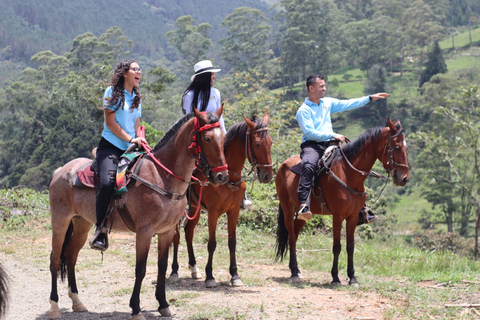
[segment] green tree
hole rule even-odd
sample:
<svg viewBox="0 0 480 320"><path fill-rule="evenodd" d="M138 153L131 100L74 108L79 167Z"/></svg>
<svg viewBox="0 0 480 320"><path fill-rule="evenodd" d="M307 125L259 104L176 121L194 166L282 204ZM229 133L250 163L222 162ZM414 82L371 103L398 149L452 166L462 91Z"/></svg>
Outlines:
<svg viewBox="0 0 480 320"><path fill-rule="evenodd" d="M271 55L266 46L268 40L271 32L271 28L265 15L259 10L246 7L240 7L235 9L233 13L226 17L221 26L228 28L228 36L220 41L222 45L222 57L234 67L236 71L245 71L265 62Z"/></svg>
<svg viewBox="0 0 480 320"><path fill-rule="evenodd" d="M442 55L442 51L439 46L438 41L435 41L432 51L428 55L428 59L424 70L421 75L420 83L420 87L426 82L430 80L432 76L441 73L447 73L447 66Z"/></svg>

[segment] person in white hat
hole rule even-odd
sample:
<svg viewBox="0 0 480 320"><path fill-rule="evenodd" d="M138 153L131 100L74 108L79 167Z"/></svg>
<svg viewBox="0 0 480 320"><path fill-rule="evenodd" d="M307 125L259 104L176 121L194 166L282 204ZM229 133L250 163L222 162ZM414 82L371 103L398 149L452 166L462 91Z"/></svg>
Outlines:
<svg viewBox="0 0 480 320"><path fill-rule="evenodd" d="M221 105L221 98L219 90L212 87L213 83L216 78L215 73L220 71L222 69L214 68L210 60L203 60L195 64L194 69L195 73L191 78L191 82L185 91L182 97L182 107L184 114L192 113L194 108L200 111L213 112L217 111ZM219 120L222 130L226 133L223 117L222 115Z"/></svg>

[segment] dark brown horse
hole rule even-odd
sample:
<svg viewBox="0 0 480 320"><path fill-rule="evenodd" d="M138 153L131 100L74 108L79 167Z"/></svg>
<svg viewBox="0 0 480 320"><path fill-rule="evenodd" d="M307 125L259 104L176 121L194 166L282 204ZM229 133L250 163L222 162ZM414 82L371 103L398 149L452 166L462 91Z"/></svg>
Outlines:
<svg viewBox="0 0 480 320"><path fill-rule="evenodd" d="M6 310L8 305L9 297L9 280L6 271L0 263L0 320L6 314Z"/></svg>
<svg viewBox="0 0 480 320"><path fill-rule="evenodd" d="M230 255L230 266L231 282L233 286L242 286L243 284L237 272L236 255L236 229L241 203L246 189L246 185L241 175L246 158L257 172L258 180L262 183L269 183L273 176L273 171L270 152L272 141L267 128L269 117L267 113L262 121L245 119L245 121L236 123L228 130L224 147L224 151L229 170L229 180L227 184L214 186L210 185L203 188L201 196L201 206L208 211L208 226L209 230L208 251L208 262L205 269L206 274L205 287L213 287L218 286L213 276L212 266L214 252L216 248L216 230L218 218L226 211L228 222L228 244ZM189 266L192 278L199 279L201 275L197 268L192 242L194 234L194 229L200 219L200 214L196 214L198 205L198 196L201 191L199 185L194 185L188 215L195 218L186 221L185 234L189 258ZM177 255L180 236L177 231L174 240L174 257L170 279L178 279L178 268ZM200 173L194 174L199 177Z"/></svg>
<svg viewBox="0 0 480 320"><path fill-rule="evenodd" d="M219 126L218 119L224 109L220 108L215 114L202 114L196 111L179 119L153 149L150 156L145 157L137 177L123 197L124 203L133 223L133 230L130 223L124 222L116 207L112 214L112 229L119 231L132 231L136 233L136 256L135 281L130 303L132 310L132 319L145 319L141 313L139 296L142 282L145 276L147 259L152 237L158 235L158 267L157 286L155 295L159 303L159 311L162 316L171 316L165 293L165 277L168 260L168 249L172 241L176 226L187 204L186 193L195 163L190 146L194 139L202 148L199 158L203 164L204 172L209 173L209 181L214 184L226 183L228 174L225 168L220 171L211 169L226 165L223 149L225 136ZM52 280L50 299L51 304L50 318L54 319L62 317L58 306L57 279L59 269L63 280L67 271L69 296L73 301L73 311L88 311L79 299L75 275L75 266L80 249L84 246L90 229L96 220L95 209L95 190L71 185L77 170L91 159L79 158L68 163L56 172L50 185L50 201L53 236L50 269Z"/></svg>
<svg viewBox="0 0 480 320"><path fill-rule="evenodd" d="M394 184L398 186L404 186L409 180L409 175L406 140L400 122L394 124L389 118L385 127L376 127L367 131L354 141L345 145L343 149L345 157L338 151L333 159L330 168L331 172L320 176L317 182L323 192L327 206L331 213L325 212L316 200L314 195L318 195L318 190L312 189L311 210L313 214L333 214L333 250L334 258L331 273L333 278L332 285L341 284L338 275L338 259L341 249L341 236L342 222L346 219L346 235L348 262L347 271L349 279L349 284L357 284L354 271L353 257L354 251L354 233L358 222L360 209L364 206L366 199L364 182L377 159L381 161L385 169L392 175ZM283 259L290 246L290 257L291 281L298 282L302 277L297 264L296 251L296 243L300 232L306 222L294 217L300 206L297 195L299 176L292 172L291 168L301 161L298 154L286 160L279 168L275 180L278 197L280 202L278 219L276 259Z"/></svg>

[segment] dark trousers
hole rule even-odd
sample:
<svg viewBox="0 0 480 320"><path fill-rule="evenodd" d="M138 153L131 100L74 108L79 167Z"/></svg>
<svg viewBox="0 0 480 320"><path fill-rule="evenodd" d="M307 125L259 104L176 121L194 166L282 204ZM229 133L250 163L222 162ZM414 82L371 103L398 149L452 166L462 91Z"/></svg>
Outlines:
<svg viewBox="0 0 480 320"><path fill-rule="evenodd" d="M115 146L102 137L99 143L97 150L96 163L97 161L97 171L98 183L96 187L96 216L97 220L96 224L97 228L101 223L105 216L110 202L112 198L113 192L115 185L118 162L119 157L125 152Z"/></svg>
<svg viewBox="0 0 480 320"><path fill-rule="evenodd" d="M329 142L324 142L306 141L300 145L302 150L300 154L302 171L300 176L298 188L298 197L300 204L309 203L309 197L314 181L316 169L319 160L322 156L329 144Z"/></svg>

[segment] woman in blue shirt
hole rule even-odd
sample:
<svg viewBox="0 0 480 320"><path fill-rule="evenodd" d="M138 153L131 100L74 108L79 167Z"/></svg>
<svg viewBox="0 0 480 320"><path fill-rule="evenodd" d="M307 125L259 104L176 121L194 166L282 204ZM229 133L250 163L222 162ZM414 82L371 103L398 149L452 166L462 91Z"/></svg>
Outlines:
<svg viewBox="0 0 480 320"><path fill-rule="evenodd" d="M142 72L137 62L131 59L127 59L120 62L115 68L111 77L109 86L105 91L103 96L104 122L104 127L97 151L96 161L98 182L96 188L96 230L93 237L90 242L91 248L103 251L107 249L107 231L105 227L101 227L112 197L115 184L117 167L119 158L132 143L139 145L146 141L144 138L136 137L140 122L142 97L139 91L139 82L141 78Z"/></svg>

